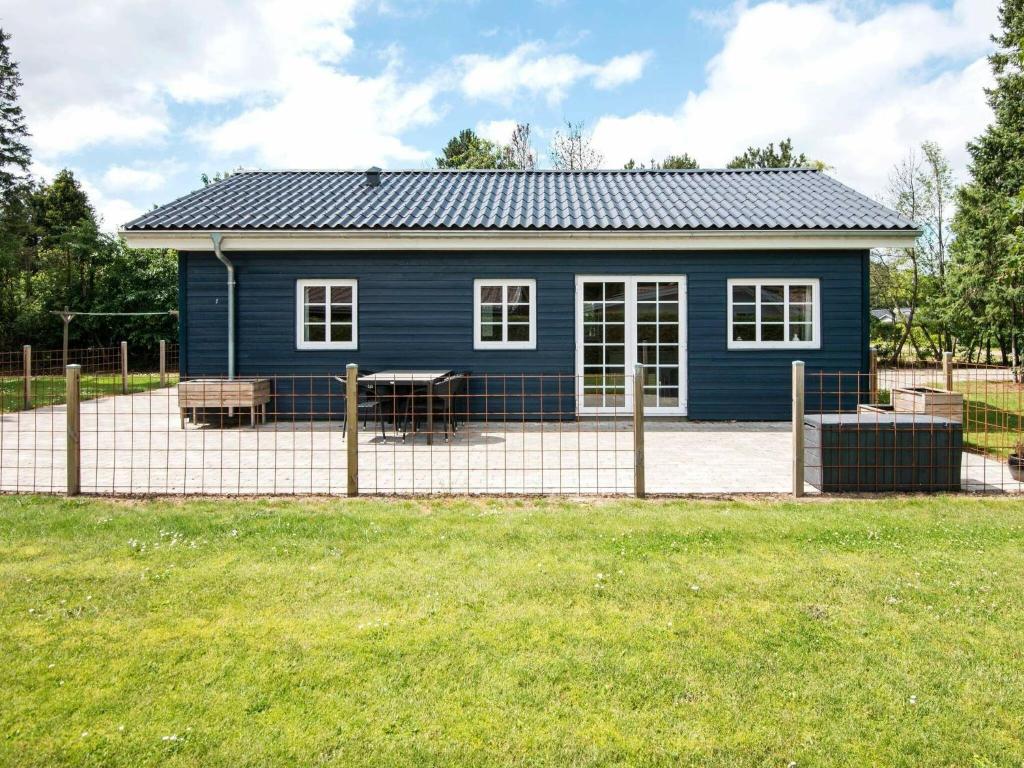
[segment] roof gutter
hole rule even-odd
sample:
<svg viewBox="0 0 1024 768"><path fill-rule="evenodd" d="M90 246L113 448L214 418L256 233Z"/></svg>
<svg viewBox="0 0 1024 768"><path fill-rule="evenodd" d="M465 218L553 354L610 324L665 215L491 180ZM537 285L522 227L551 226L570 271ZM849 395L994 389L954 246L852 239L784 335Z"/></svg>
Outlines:
<svg viewBox="0 0 1024 768"><path fill-rule="evenodd" d="M223 235L219 232L211 232L209 235L215 256L225 265L227 271L228 313L228 332L227 347L228 379L232 381L235 377L235 341L236 337L235 316L235 295L236 291L235 268L231 261L226 258L222 251L222 245Z"/></svg>
<svg viewBox="0 0 1024 768"><path fill-rule="evenodd" d="M920 234L919 230L676 230L620 231L613 230L565 231L560 230L526 231L492 230L311 230L233 230L223 249L232 251L357 250L373 251L502 250L542 251L549 250L623 251L628 250L838 250L913 247ZM210 251L211 230L122 230L121 234L131 248L169 248L186 251Z"/></svg>

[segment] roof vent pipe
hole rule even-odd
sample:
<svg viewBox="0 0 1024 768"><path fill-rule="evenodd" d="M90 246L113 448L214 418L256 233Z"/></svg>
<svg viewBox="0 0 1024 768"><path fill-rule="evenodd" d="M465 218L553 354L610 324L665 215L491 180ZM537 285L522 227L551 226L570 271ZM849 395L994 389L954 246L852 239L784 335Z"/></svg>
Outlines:
<svg viewBox="0 0 1024 768"><path fill-rule="evenodd" d="M216 257L224 264L227 270L228 314L228 336L227 340L228 368L228 379L232 381L235 377L235 290L236 286L234 265L223 255L221 248L222 234L218 232L212 232L210 235Z"/></svg>
<svg viewBox="0 0 1024 768"><path fill-rule="evenodd" d="M365 171L366 182L368 187L372 188L380 186L381 180L381 168L374 166Z"/></svg>

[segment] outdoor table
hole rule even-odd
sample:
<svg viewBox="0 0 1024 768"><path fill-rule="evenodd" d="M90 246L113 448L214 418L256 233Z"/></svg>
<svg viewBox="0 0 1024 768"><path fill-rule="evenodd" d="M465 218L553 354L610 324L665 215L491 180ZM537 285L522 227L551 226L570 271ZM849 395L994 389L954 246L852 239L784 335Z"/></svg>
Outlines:
<svg viewBox="0 0 1024 768"><path fill-rule="evenodd" d="M418 387L427 386L427 439L428 445L433 443L433 385L451 374L451 370L386 370L360 376L358 380L361 384L386 385L408 387L411 391ZM415 429L415 417L412 424Z"/></svg>

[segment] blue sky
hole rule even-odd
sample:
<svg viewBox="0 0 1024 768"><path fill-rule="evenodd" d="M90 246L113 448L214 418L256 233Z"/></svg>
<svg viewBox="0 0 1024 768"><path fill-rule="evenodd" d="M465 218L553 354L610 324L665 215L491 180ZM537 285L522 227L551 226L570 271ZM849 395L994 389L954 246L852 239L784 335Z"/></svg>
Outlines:
<svg viewBox="0 0 1024 768"><path fill-rule="evenodd" d="M492 139L505 140L514 120L531 122L542 167L551 135L567 119L584 121L607 167L687 151L707 166L721 165L749 145L792 136L799 149L830 164L834 175L869 194L884 195L890 167L924 139L941 143L961 175L967 162L963 144L991 119L981 89L991 80L985 61L998 0L781 0L645 2L557 0L489 2L482 0L117 0L96 3L56 0L7 0L0 15L26 82L22 91L38 174L47 177L68 166L83 179L108 229L198 186L200 173L240 167L429 167L446 139L463 127L474 127Z"/></svg>

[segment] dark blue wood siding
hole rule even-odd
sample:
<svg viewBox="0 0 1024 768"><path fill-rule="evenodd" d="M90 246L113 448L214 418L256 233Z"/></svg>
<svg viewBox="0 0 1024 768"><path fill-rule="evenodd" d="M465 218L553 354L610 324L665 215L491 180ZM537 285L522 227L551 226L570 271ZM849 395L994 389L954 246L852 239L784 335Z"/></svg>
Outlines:
<svg viewBox="0 0 1024 768"><path fill-rule="evenodd" d="M790 413L790 362L805 359L808 370L854 372L866 370L868 337L866 316L868 252L864 251L795 252L479 253L229 253L237 271L237 374L341 373L346 363L355 362L365 369L402 368L448 368L483 373L574 373L574 299L576 274L678 274L687 276L688 322L688 416L693 419L785 419ZM726 349L726 281L731 277L819 278L822 296L822 349L794 351L731 351ZM182 371L189 376L225 374L227 310L225 269L211 253L182 253ZM481 277L532 278L537 281L537 349L526 351L478 351L473 349L473 280ZM359 280L359 349L354 351L308 351L295 349L295 280L302 278L354 278Z"/></svg>

